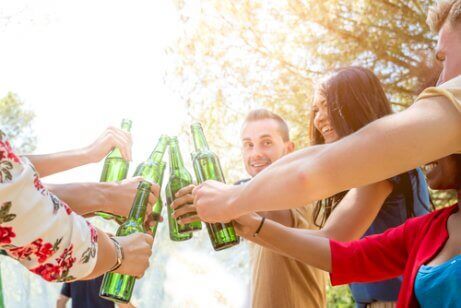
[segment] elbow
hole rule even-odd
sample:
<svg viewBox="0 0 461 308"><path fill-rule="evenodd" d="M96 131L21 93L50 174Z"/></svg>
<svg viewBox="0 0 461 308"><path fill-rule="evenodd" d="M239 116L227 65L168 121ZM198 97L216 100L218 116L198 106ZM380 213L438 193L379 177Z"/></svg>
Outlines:
<svg viewBox="0 0 461 308"><path fill-rule="evenodd" d="M332 182L328 172L319 168L312 168L299 168L297 171L297 180L303 192L308 196L311 201L319 200L330 196L330 186Z"/></svg>

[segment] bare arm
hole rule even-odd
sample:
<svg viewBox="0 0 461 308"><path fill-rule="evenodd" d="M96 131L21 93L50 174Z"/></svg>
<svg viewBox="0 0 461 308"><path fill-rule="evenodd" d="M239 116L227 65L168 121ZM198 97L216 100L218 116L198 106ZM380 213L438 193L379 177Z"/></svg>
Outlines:
<svg viewBox="0 0 461 308"><path fill-rule="evenodd" d="M135 177L123 181L119 183L79 183L57 184L45 184L48 189L71 207L77 214L86 216L97 211L102 211L126 217L130 211L136 192L137 187L142 178L140 177ZM154 204L159 194L159 185L153 184L151 188L152 193L149 197L149 203ZM152 209L149 206L146 216L148 217Z"/></svg>
<svg viewBox="0 0 461 308"><path fill-rule="evenodd" d="M392 191L392 184L386 180L381 182L350 190L332 213L321 230L308 230L315 234L339 241L346 242L358 239L363 236L366 231L371 225L385 201Z"/></svg>
<svg viewBox="0 0 461 308"><path fill-rule="evenodd" d="M32 163L41 177L45 177L53 174L91 163L92 161L85 149L77 149L68 151L50 154L36 155L25 155Z"/></svg>
<svg viewBox="0 0 461 308"><path fill-rule="evenodd" d="M126 274L134 276L138 278L142 277L149 264L149 258L152 253L153 238L149 235L141 233L136 233L126 236L116 237L122 247L124 258L120 267L116 270L114 272L122 274ZM98 247L96 263L91 273L81 280L88 280L96 278L107 272L115 265L117 258L116 250L112 241L106 233L96 228L98 235Z"/></svg>
<svg viewBox="0 0 461 308"><path fill-rule="evenodd" d="M104 132L98 139L88 146L78 149L61 152L57 153L40 155L27 155L27 157L32 163L41 177L43 177L67 170L83 165L100 161L102 159L115 147L119 148L123 157L128 160L131 160L131 145L132 143L130 134L117 128L111 127L104 131Z"/></svg>
<svg viewBox="0 0 461 308"><path fill-rule="evenodd" d="M285 256L293 258L299 261L319 268L328 271L331 269L331 259L330 254L329 239L315 235L309 232L310 230L291 228L268 219L266 219L262 228L256 238L248 235L244 237ZM245 224L248 230L255 230L259 226L260 220L257 215L247 215ZM239 231L238 223L242 220L238 220L236 226Z"/></svg>
<svg viewBox="0 0 461 308"><path fill-rule="evenodd" d="M449 101L442 97L422 100L403 112L377 120L355 133L332 144L304 149L279 160L264 170L248 184L240 186L227 186L212 182L207 182L194 190L198 215L205 221L226 221L252 212L295 208L332 195L338 192L380 181L439 158L461 150L461 114Z"/></svg>
<svg viewBox="0 0 461 308"><path fill-rule="evenodd" d="M386 199L392 191L392 185L388 180L384 181L359 188L350 190L329 217L324 227L319 230L299 229L308 234L318 236L345 242L355 240L360 238L370 226ZM274 236L274 241L269 242L260 237L253 237L252 235L258 227L257 220L259 219L254 215L251 217L246 216L236 220L235 224L237 231L240 235L248 240L265 247L285 256L295 258L300 248L292 246L295 251L285 251L281 249L287 239ZM272 232L283 225L287 227L291 226L282 223L265 230L266 237ZM278 213L282 211L268 212L271 213Z"/></svg>
<svg viewBox="0 0 461 308"><path fill-rule="evenodd" d="M283 210L279 211L275 211L259 212L258 214L271 220L288 227L294 227L294 219L292 214L290 210Z"/></svg>

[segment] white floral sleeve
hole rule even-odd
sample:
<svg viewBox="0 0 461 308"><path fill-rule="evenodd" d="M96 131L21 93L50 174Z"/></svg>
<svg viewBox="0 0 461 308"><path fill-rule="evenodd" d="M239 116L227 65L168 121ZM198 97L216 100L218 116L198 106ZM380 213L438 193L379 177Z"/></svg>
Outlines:
<svg viewBox="0 0 461 308"><path fill-rule="evenodd" d="M6 251L8 255L16 259L31 271L41 276L48 281L68 281L82 278L91 273L96 263L97 243L97 234L95 228L82 217L73 212L66 204L44 188L32 164L25 158L20 158L14 154L4 135L0 130L0 247Z"/></svg>

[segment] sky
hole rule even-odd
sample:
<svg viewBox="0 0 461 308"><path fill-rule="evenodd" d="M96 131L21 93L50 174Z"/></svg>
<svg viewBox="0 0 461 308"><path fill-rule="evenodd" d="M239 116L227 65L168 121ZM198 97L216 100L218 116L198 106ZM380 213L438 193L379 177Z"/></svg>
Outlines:
<svg viewBox="0 0 461 308"><path fill-rule="evenodd" d="M29 109L33 110L36 116L33 126L38 140L36 153L47 153L82 147L92 142L109 126L119 126L123 116L133 120L133 161L130 173L134 171L134 165L147 158L160 133L177 134L185 115L185 107L172 90L166 88L163 81L165 68L169 60L164 50L175 40L178 22L175 9L169 0L157 1L137 0L133 1L107 0L90 1L48 0L35 1L29 0L2 0L2 9L0 13L0 36L2 44L0 51L0 95L5 95L9 91L16 93ZM47 178L45 182L86 181L98 180L102 164L94 164Z"/></svg>

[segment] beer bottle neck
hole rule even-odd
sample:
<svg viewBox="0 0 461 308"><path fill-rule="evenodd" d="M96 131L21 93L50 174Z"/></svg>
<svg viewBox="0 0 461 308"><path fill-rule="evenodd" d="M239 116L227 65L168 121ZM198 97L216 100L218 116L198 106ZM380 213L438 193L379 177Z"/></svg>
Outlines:
<svg viewBox="0 0 461 308"><path fill-rule="evenodd" d="M182 169L184 168L184 164L177 139L175 139L170 141L169 153L170 159L170 169L171 171L175 170Z"/></svg>
<svg viewBox="0 0 461 308"><path fill-rule="evenodd" d="M203 130L200 124L196 123L191 126L191 130L192 132L195 149L196 152L207 150L209 149Z"/></svg>
<svg viewBox="0 0 461 308"><path fill-rule="evenodd" d="M149 189L143 188L138 188L138 190L132 207L129 214L128 220L135 221L142 224L145 216L148 200L150 192L150 187Z"/></svg>
<svg viewBox="0 0 461 308"><path fill-rule="evenodd" d="M167 136L161 136L156 146L151 154L149 158L149 161L160 163L161 162L167 147L169 141Z"/></svg>

